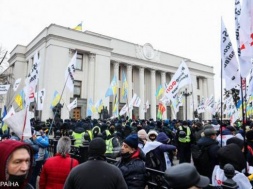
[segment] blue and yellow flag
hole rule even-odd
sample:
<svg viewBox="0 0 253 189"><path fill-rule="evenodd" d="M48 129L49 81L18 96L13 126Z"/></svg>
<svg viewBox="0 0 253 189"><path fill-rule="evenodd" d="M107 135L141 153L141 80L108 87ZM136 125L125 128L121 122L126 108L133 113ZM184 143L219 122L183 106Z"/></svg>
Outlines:
<svg viewBox="0 0 253 189"><path fill-rule="evenodd" d="M124 72L123 70L122 77L123 75L122 82L122 86L123 84L122 91L122 95L123 99L127 99L128 91L128 85L125 73Z"/></svg>
<svg viewBox="0 0 253 189"><path fill-rule="evenodd" d="M112 96L112 95L116 95L117 93L117 81L116 76L114 76L109 87L106 92L105 97Z"/></svg>
<svg viewBox="0 0 253 189"><path fill-rule="evenodd" d="M73 29L78 31L82 31L82 22L75 27Z"/></svg>
<svg viewBox="0 0 253 189"><path fill-rule="evenodd" d="M158 99L162 94L163 96L164 91L164 87L163 89L162 85L158 85L160 86L158 88L155 95L157 98Z"/></svg>
<svg viewBox="0 0 253 189"><path fill-rule="evenodd" d="M19 92L20 93L16 95L15 100L15 101L20 109L22 110L23 109L25 96L24 90L22 90Z"/></svg>
<svg viewBox="0 0 253 189"><path fill-rule="evenodd" d="M51 109L59 103L61 96L60 95L56 90L54 93L52 102L50 107Z"/></svg>

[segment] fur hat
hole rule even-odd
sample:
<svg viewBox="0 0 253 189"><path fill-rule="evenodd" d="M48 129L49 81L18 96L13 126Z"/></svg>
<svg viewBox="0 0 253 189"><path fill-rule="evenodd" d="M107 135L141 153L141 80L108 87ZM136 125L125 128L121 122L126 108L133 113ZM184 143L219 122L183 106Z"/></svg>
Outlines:
<svg viewBox="0 0 253 189"><path fill-rule="evenodd" d="M138 138L137 134L132 134L127 137L126 138L124 141L124 143L125 143L132 148L137 149L138 147Z"/></svg>
<svg viewBox="0 0 253 189"><path fill-rule="evenodd" d="M193 165L189 163L184 163L173 166L166 170L164 175L165 177L165 181L168 185L170 188L177 189L183 189L188 188L193 186L197 186L198 187L203 188L209 185L210 181L208 177L200 175L194 166L195 165Z"/></svg>
<svg viewBox="0 0 253 189"><path fill-rule="evenodd" d="M145 130L143 129L142 129L138 131L138 137L143 140L147 140L147 134Z"/></svg>
<svg viewBox="0 0 253 189"><path fill-rule="evenodd" d="M102 138L98 137L96 138L95 138L90 142L88 152L89 156L103 156L105 154L106 150L106 146L105 142Z"/></svg>
<svg viewBox="0 0 253 189"><path fill-rule="evenodd" d="M155 135L157 138L158 134L155 130L151 130L148 132L147 139L148 141L152 141L150 139L150 135Z"/></svg>

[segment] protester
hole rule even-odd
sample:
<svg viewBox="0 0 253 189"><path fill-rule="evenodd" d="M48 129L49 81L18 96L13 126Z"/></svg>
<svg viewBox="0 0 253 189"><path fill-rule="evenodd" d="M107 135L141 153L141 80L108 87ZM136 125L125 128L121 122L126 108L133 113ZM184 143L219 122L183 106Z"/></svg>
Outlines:
<svg viewBox="0 0 253 189"><path fill-rule="evenodd" d="M174 166L166 170L164 176L166 184L167 182L168 188L179 189L200 189L208 186L210 182L209 178L204 176L200 175L196 169L192 164L188 163L183 163Z"/></svg>
<svg viewBox="0 0 253 189"><path fill-rule="evenodd" d="M127 189L127 186L121 172L117 167L106 162L106 159L104 155L106 150L106 146L105 142L102 138L98 137L99 138L95 138L90 142L88 152L89 157L87 162L83 163L72 169L64 185L64 189L79 189L83 188L92 189L92 188L97 189Z"/></svg>
<svg viewBox="0 0 253 189"><path fill-rule="evenodd" d="M65 137L60 138L57 145L57 155L46 160L45 164L43 166L42 171L40 175L40 179L39 184L40 189L52 189L50 188L57 189L62 189L66 180L67 177L72 168L73 168L78 165L78 161L70 157L69 153L71 149L71 141L69 137L63 136Z"/></svg>
<svg viewBox="0 0 253 189"><path fill-rule="evenodd" d="M147 134L145 130L144 129L140 129L142 130L139 130L137 134L138 134L138 146L141 150L142 149L147 141Z"/></svg>
<svg viewBox="0 0 253 189"><path fill-rule="evenodd" d="M129 189L144 189L146 185L145 174L146 173L145 164L144 159L145 161L145 156L142 151L138 147L138 138L137 134L130 134L124 141L121 148L121 158L116 164L120 169L123 174L125 180Z"/></svg>
<svg viewBox="0 0 253 189"><path fill-rule="evenodd" d="M222 182L226 180L227 179L224 173L223 169L225 165L229 163L229 164L233 165L233 166L235 170L235 174L232 179L236 182L239 188L240 189L249 189L253 188L249 180L242 171L245 170L246 165L246 161L243 153L239 146L237 144L231 143L219 149L217 155L218 155L219 165L216 165L213 171L212 176L212 185L215 186L221 186Z"/></svg>
<svg viewBox="0 0 253 189"><path fill-rule="evenodd" d="M217 153L220 148L218 141L216 139L216 133L217 133L214 129L212 125L208 126L206 126L203 131L204 135L204 136L200 138L197 142L198 147L203 151L203 153L202 157L204 157L204 153L206 153L206 158L199 160L201 159L196 159L196 161L193 157L194 164L196 168L200 174L206 176L210 179L211 179L213 170L216 165L218 165L219 162L218 161Z"/></svg>
<svg viewBox="0 0 253 189"><path fill-rule="evenodd" d="M0 157L0 178L1 184L0 188L10 188L29 189L33 189L33 185L32 187L28 182L31 172L32 163L33 159L33 153L31 147L27 144L19 141L11 140L6 140L1 142L0 143L1 154Z"/></svg>

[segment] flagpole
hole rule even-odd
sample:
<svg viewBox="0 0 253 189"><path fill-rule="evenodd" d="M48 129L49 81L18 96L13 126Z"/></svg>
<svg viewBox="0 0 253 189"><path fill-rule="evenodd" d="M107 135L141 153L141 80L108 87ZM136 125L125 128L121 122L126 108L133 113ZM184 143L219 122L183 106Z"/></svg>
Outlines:
<svg viewBox="0 0 253 189"><path fill-rule="evenodd" d="M69 76L69 73L66 80L61 94L60 97L59 101L56 105L60 103L62 98L63 93L65 89ZM56 115L56 113L55 113L52 121L50 126L48 134L49 133L50 134L52 127L52 126L54 123Z"/></svg>
<svg viewBox="0 0 253 189"><path fill-rule="evenodd" d="M222 58L221 60L221 117L220 130L221 142L220 146L222 147L222 126L223 118L222 120L223 116L223 107L222 102L223 98L222 100L223 92L222 94L223 88L223 84L222 80L223 76L223 71Z"/></svg>
<svg viewBox="0 0 253 189"><path fill-rule="evenodd" d="M26 124L27 114L27 107L26 105L26 110L24 122L23 126L22 135L21 141L23 142L24 138L24 132Z"/></svg>
<svg viewBox="0 0 253 189"><path fill-rule="evenodd" d="M195 119L194 111L195 111L194 107L195 109L194 104L194 97L193 88L193 84L191 84L192 90L192 96L193 110L193 115L192 113L193 117L193 120L195 120L194 117Z"/></svg>

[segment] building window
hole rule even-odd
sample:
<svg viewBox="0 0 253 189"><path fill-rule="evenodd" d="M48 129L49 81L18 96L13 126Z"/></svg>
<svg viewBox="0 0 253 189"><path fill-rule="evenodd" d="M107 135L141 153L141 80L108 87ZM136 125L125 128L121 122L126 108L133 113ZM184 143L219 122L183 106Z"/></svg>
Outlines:
<svg viewBox="0 0 253 189"><path fill-rule="evenodd" d="M200 95L197 95L197 100L199 106L200 104Z"/></svg>
<svg viewBox="0 0 253 189"><path fill-rule="evenodd" d="M83 54L77 54L76 66L76 70L82 70L83 64Z"/></svg>
<svg viewBox="0 0 253 189"><path fill-rule="evenodd" d="M74 84L74 97L80 98L81 96L81 90L82 82L80 81L76 81L75 79Z"/></svg>
<svg viewBox="0 0 253 189"><path fill-rule="evenodd" d="M197 89L200 89L200 78L197 77Z"/></svg>

